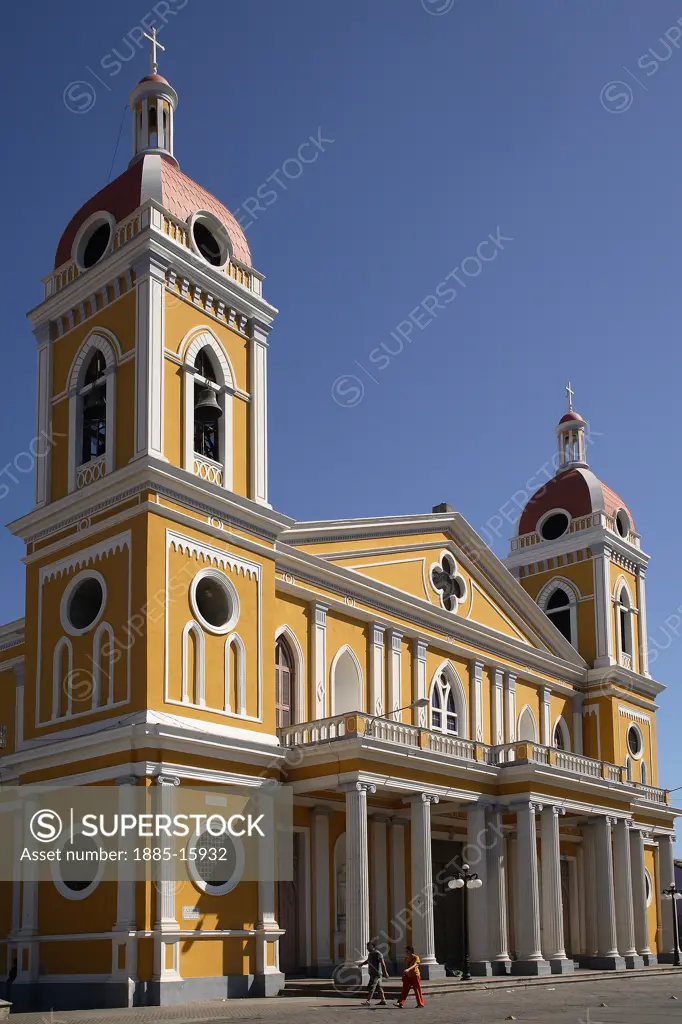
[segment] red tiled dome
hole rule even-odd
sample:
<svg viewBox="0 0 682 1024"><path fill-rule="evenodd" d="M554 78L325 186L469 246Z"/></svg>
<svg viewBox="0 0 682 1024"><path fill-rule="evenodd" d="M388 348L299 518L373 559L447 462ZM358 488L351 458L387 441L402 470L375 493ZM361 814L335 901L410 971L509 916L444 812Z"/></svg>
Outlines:
<svg viewBox="0 0 682 1024"><path fill-rule="evenodd" d="M146 154L84 204L69 222L58 244L55 259L55 269L70 260L74 241L82 224L95 213L101 210L109 212L118 223L149 199L154 199L182 221L187 220L191 214L199 210L205 210L213 214L227 230L236 259L251 267L251 255L245 235L233 214L210 193L182 172L171 159L155 154ZM147 80L165 80L158 76L148 76Z"/></svg>
<svg viewBox="0 0 682 1024"><path fill-rule="evenodd" d="M577 412L573 411L569 411L560 419L559 424L560 425L566 422L570 422L575 421L584 422L581 416Z"/></svg>
<svg viewBox="0 0 682 1024"><path fill-rule="evenodd" d="M617 494L601 482L589 468L578 467L560 472L538 490L525 507L518 523L518 535L534 532L541 517L553 509L562 509L569 513L572 518L588 515L593 512L602 511L613 517L619 509L624 509L627 513L634 531L634 521L627 507Z"/></svg>

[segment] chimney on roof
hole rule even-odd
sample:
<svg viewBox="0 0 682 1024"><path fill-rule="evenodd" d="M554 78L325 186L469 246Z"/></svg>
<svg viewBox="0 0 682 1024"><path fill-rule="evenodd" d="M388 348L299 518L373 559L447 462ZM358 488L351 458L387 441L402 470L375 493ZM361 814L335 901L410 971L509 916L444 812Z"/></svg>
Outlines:
<svg viewBox="0 0 682 1024"><path fill-rule="evenodd" d="M454 511L453 507L447 503L440 503L432 508L432 513L434 514L453 513Z"/></svg>

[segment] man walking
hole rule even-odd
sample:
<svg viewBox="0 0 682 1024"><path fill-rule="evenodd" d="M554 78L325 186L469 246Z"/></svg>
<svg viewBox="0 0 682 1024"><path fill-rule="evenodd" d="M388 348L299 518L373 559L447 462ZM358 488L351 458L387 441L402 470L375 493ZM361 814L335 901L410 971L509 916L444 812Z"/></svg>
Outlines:
<svg viewBox="0 0 682 1024"><path fill-rule="evenodd" d="M380 1005L387 1005L385 994L382 983L382 977L388 977L388 973L385 962L384 955L374 942L369 941L367 945L368 956L361 966L367 965L369 970L368 996L363 1005L369 1006L375 993L380 996Z"/></svg>

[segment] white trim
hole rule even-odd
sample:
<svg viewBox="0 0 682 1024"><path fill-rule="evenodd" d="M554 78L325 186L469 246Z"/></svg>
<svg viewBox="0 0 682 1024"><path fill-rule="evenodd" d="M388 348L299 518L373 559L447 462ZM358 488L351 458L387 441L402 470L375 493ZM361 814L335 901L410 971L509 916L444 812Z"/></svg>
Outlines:
<svg viewBox="0 0 682 1024"><path fill-rule="evenodd" d="M108 622L102 621L98 626L93 639L93 685L92 704L93 708L105 706L110 707L114 702L114 696L115 638L112 626ZM105 634L108 639L109 648L108 657L108 694L105 704L100 703L102 699L101 656L102 638Z"/></svg>
<svg viewBox="0 0 682 1024"><path fill-rule="evenodd" d="M186 705L203 707L205 690L205 641L204 634L199 623L194 620L190 620L184 625L182 633L182 678L181 703ZM195 651L194 680L189 679L189 640L190 632L195 638ZM194 698L190 701L190 689Z"/></svg>
<svg viewBox="0 0 682 1024"><path fill-rule="evenodd" d="M135 264L136 324L135 353L136 351L134 457L150 454L165 461L164 450L164 375L165 369L164 350L165 284L166 263L156 254L147 253Z"/></svg>
<svg viewBox="0 0 682 1024"><path fill-rule="evenodd" d="M545 512L536 523L535 531L539 536L542 542L549 543L554 543L564 537L568 533L573 517L569 511L564 508L558 507ZM546 521L553 516L560 514L566 516L566 528L560 536L553 539L544 538L541 531Z"/></svg>
<svg viewBox="0 0 682 1024"><path fill-rule="evenodd" d="M563 576L553 576L541 589L536 598L538 606L552 622L551 616L547 609L548 601L558 589L567 592L570 618L571 644L577 648L578 642L577 604L582 598L581 592L575 583Z"/></svg>
<svg viewBox="0 0 682 1024"><path fill-rule="evenodd" d="M60 619L63 629L71 636L83 636L97 626L103 616L108 596L108 590L105 578L101 573L93 569L85 569L72 579L63 591L60 603ZM99 581L102 591L102 600L99 611L90 624L83 628L74 627L68 616L68 606L74 591L86 580L91 578Z"/></svg>
<svg viewBox="0 0 682 1024"><path fill-rule="evenodd" d="M645 750L644 736L640 727L636 722L632 721L628 724L626 731L626 745L629 756L636 761L642 760ZM635 753L632 749L629 742L629 735L631 730L635 730L636 733L639 739L639 751Z"/></svg>
<svg viewBox="0 0 682 1024"><path fill-rule="evenodd" d="M275 646L280 636L287 641L294 661L295 683L295 693L292 719L295 724L300 724L306 721L305 706L305 670L303 650L295 633L288 625L281 625L275 632Z"/></svg>
<svg viewBox="0 0 682 1024"><path fill-rule="evenodd" d="M62 650L67 649L67 684L73 675L73 650L71 641L68 637L62 636L55 646L53 653L52 707L52 722L64 717L60 714L61 702L61 693L65 682L62 676ZM72 702L71 688L69 684L67 691L67 717L70 713ZM39 705L35 714L40 715Z"/></svg>
<svg viewBox="0 0 682 1024"><path fill-rule="evenodd" d="M105 361L104 381L106 401L106 428L104 462L106 475L110 475L115 469L116 413L116 372L122 357L122 349L117 337L110 331L104 328L96 327L90 331L76 353L67 378L67 390L69 398L68 477L68 492L72 493L78 489L78 470L90 463L81 464L82 438L82 377L90 361L91 355L95 349L101 353Z"/></svg>
<svg viewBox="0 0 682 1024"><path fill-rule="evenodd" d="M571 736L569 726L562 714L560 715L553 724L551 735L551 745L554 746L554 738L557 728L559 728L562 734L564 743L564 750L570 752L572 748L571 743Z"/></svg>
<svg viewBox="0 0 682 1024"><path fill-rule="evenodd" d="M224 709L227 713L231 710L229 697L232 683L230 676L230 654L233 643L235 647L237 663L237 677L235 681L236 715L242 717L246 716L247 712L246 703L246 649L243 641L238 633L232 633L225 639L224 656Z"/></svg>
<svg viewBox="0 0 682 1024"><path fill-rule="evenodd" d="M469 738L469 725L466 695L462 682L456 670L450 661L446 659L440 665L432 676L428 694L429 702L428 715L429 727L448 735L456 736L460 738ZM443 674L446 678L447 684L454 700L457 718L457 731L453 733L447 729L447 716L446 708L447 692L445 692L442 707L442 727L439 729L432 724L431 712L431 702L434 689L436 685L440 685L440 678Z"/></svg>
<svg viewBox="0 0 682 1024"><path fill-rule="evenodd" d="M196 618L204 630L215 635L224 635L230 632L239 620L240 610L240 603L236 589L227 575L214 567L210 566L198 572L191 581L189 592L190 605ZM218 626L211 623L203 616L197 603L196 592L199 584L206 578L212 579L225 590L230 604L230 614L226 622Z"/></svg>
<svg viewBox="0 0 682 1024"><path fill-rule="evenodd" d="M68 888L61 876L60 867L60 861L53 861L50 865L53 882L55 887L60 894L69 901L78 902L85 900L97 889L105 872L106 862L102 860L93 862L96 867L94 878L87 888L79 891L74 891ZM69 841L68 835L59 845L59 849L63 852ZM73 828L74 833L81 833L83 827L77 823ZM93 840L93 847L97 848L97 843ZM67 862L64 856L63 861Z"/></svg>
<svg viewBox="0 0 682 1024"><path fill-rule="evenodd" d="M232 835L220 837L231 842L235 852L235 868L228 881L221 886L210 885L202 878L197 869L195 861L191 859L190 851L196 847L204 833L200 835L192 835L187 845L187 861L188 873L195 888L202 892L212 896L222 896L232 891L240 882L244 873L245 861L245 853L243 844L238 837Z"/></svg>
<svg viewBox="0 0 682 1024"><path fill-rule="evenodd" d="M188 221L188 236L191 248L198 257L216 271L224 269L232 258L233 252L233 245L226 226L213 214L209 211L201 209L192 213ZM213 234L220 246L222 260L221 264L215 264L205 258L201 252L195 240L193 230L196 223L204 224L209 231Z"/></svg>
<svg viewBox="0 0 682 1024"><path fill-rule="evenodd" d="M357 656L350 645L344 644L336 653L332 661L330 668L330 687L331 715L332 717L339 713L336 709L336 692L335 677L337 665L342 656L347 653L350 655L351 659L355 666L357 674L357 702L358 706L355 708L346 709L348 712L353 711L362 712L364 709L364 678L361 666Z"/></svg>
<svg viewBox="0 0 682 1024"><path fill-rule="evenodd" d="M428 571L428 581L430 586L434 593L438 595L440 607L447 612L451 614L456 614L460 605L464 603L467 599L469 592L465 578L458 570L457 560L453 551L447 548L441 550L438 557L438 561L430 564ZM450 609L446 608L443 600L443 593L435 587L432 576L433 570L437 568L444 572L443 559L448 559L452 566L450 576L460 582L462 593L461 597L455 597L455 609Z"/></svg>
<svg viewBox="0 0 682 1024"><path fill-rule="evenodd" d="M195 361L198 354L203 348L209 348L216 360L217 396L223 414L218 425L220 464L222 472L221 486L230 491L233 485L234 444L233 407L233 396L236 386L236 376L226 351L215 333L204 324L193 328L184 336L178 351L182 358L184 406L183 417L183 466L188 472L195 473L194 428L194 391L195 381L204 379L195 374Z"/></svg>
<svg viewBox="0 0 682 1024"><path fill-rule="evenodd" d="M257 321L251 321L249 348L250 375L249 388L252 398L250 406L250 453L250 497L258 503L269 507L268 496L267 417L267 334L270 328Z"/></svg>
<svg viewBox="0 0 682 1024"><path fill-rule="evenodd" d="M81 224L72 244L71 253L71 258L77 265L82 275L102 261L113 249L114 236L116 225L115 217L103 209L92 214ZM99 227L105 223L109 225L110 231L110 237L104 253L90 268L83 267L82 260L84 250L91 237Z"/></svg>

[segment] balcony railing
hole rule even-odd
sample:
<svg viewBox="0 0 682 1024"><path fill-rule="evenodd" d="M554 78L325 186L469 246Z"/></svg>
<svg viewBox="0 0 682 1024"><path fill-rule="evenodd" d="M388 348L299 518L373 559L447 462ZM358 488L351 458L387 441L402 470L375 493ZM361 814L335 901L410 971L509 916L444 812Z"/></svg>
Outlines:
<svg viewBox="0 0 682 1024"><path fill-rule="evenodd" d="M574 517L569 524L567 534L572 534L595 527L605 528L616 534L620 535L615 518L603 512L596 512L586 516ZM515 552L529 548L542 542L542 538L538 532L534 531L511 539L511 551ZM637 548L641 546L639 534L631 529L624 539Z"/></svg>
<svg viewBox="0 0 682 1024"><path fill-rule="evenodd" d="M423 727L358 713L351 713L286 727L279 730L280 743L285 747L312 747L351 738L375 741L397 747L428 751L461 761L483 763L503 770L513 765L528 763L555 768L585 778L626 785L639 791L643 800L663 805L669 802L668 791L639 783L628 782L626 768L579 754L523 740L507 744L492 746Z"/></svg>

